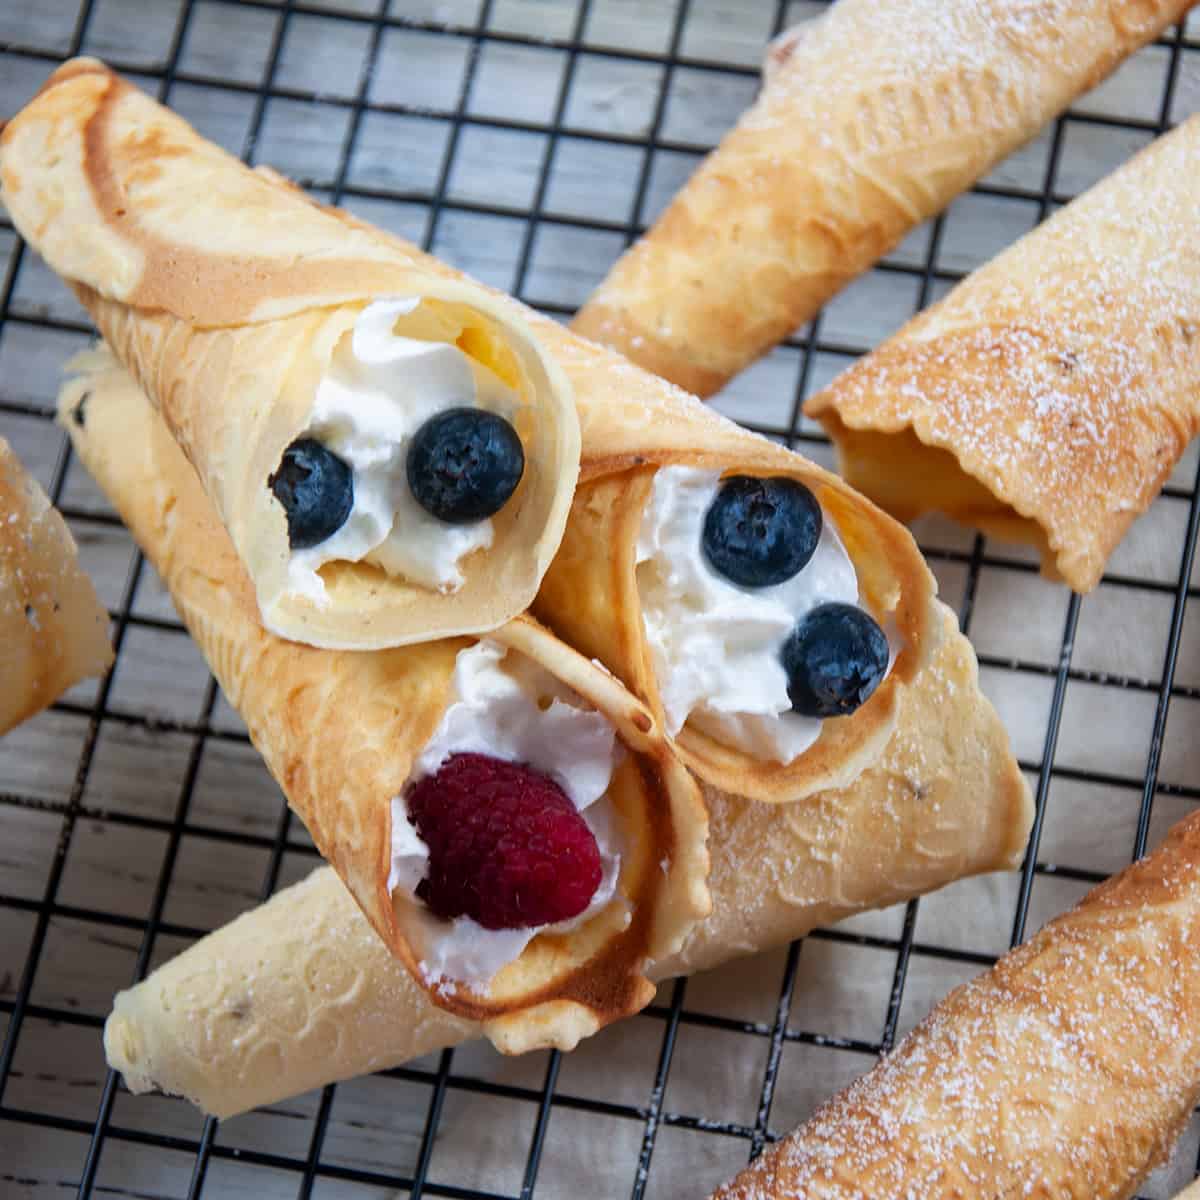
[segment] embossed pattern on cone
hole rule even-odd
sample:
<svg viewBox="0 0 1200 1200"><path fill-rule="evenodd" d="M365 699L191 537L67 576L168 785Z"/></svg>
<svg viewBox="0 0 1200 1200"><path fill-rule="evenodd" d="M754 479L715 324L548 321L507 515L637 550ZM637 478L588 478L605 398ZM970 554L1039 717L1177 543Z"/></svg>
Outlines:
<svg viewBox="0 0 1200 1200"><path fill-rule="evenodd" d="M1200 424L1200 215L1193 182L1200 176L1200 115L1156 142L963 282L940 303L920 314L805 405L838 443L840 463L849 480L903 519L935 509L991 532L1037 545L1045 571L1082 593L1094 588L1114 547L1157 495Z"/></svg>

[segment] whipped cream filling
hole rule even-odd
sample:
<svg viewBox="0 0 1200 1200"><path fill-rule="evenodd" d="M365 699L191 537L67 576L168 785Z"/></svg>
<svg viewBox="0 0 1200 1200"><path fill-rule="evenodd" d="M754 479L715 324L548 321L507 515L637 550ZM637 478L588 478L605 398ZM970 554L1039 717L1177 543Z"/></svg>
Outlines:
<svg viewBox="0 0 1200 1200"><path fill-rule="evenodd" d="M452 682L453 698L434 734L414 764L411 782L435 772L452 754L475 753L529 765L557 781L595 835L602 866L602 879L587 909L567 922L513 930L488 930L466 916L449 921L436 917L415 895L415 889L428 872L429 850L408 818L404 794L394 797L391 808L391 864L387 886L394 904L404 906L405 928L426 979L450 987L458 981L484 993L497 971L517 958L539 932L569 932L603 909L615 896L621 861L619 828L613 804L606 795L621 752L611 723L535 663L486 639L458 653Z"/></svg>
<svg viewBox="0 0 1200 1200"><path fill-rule="evenodd" d="M400 336L394 329L398 319L415 311L422 301L411 296L376 300L361 311L349 335L341 338L319 383L306 436L314 437L349 464L354 476L354 503L348 519L333 535L315 547L290 552L289 586L320 603L326 595L318 570L329 561L367 561L423 587L443 592L457 591L464 583L461 564L466 555L492 545L493 527L491 519L456 526L439 521L419 505L407 484L407 454L412 437L427 420L446 409L466 406L487 409L511 420L518 406L518 397L497 375L453 345Z"/></svg>
<svg viewBox="0 0 1200 1200"><path fill-rule="evenodd" d="M687 721L720 742L759 758L788 764L811 747L820 735L822 720L793 713L787 692L787 675L780 661L781 646L799 619L818 605L830 602L858 604L857 574L834 525L826 513L818 546L808 565L784 583L759 589L744 589L717 573L709 564L702 549L703 522L720 484L720 471L668 466L658 470L640 529L637 550L637 581L647 639L660 689L669 734L676 735Z"/></svg>

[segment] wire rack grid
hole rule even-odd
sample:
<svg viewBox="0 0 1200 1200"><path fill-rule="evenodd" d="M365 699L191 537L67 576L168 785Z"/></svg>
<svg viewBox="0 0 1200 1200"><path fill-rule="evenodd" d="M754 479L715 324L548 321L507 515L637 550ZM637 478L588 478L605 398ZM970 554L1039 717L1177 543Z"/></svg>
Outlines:
<svg viewBox="0 0 1200 1200"><path fill-rule="evenodd" d="M0 1195L446 1197L565 1197L584 1175L603 1196L702 1195L871 1063L941 995L1143 849L1200 799L1200 759L1186 736L1200 701L1200 633L1187 614L1200 518L1200 468L1191 452L1086 602L1040 580L1030 555L930 520L919 526L920 541L979 653L984 685L1007 720L1039 804L1031 849L1019 874L956 885L939 896L852 921L729 972L666 986L648 1011L564 1058L553 1052L510 1061L471 1046L218 1125L170 1098L131 1098L104 1067L98 1037L112 994L203 933L313 867L316 853L265 774L153 576L51 422L58 368L91 335L87 321L0 217L0 426L66 514L111 611L118 664L102 683L79 687L0 746ZM97 52L249 161L272 162L324 197L396 230L549 313L566 318L752 97L765 39L825 4L776 0L425 0L49 0L36 6L0 5L0 113L15 111L61 58ZM829 446L799 413L803 397L976 265L1200 104L1200 21L1169 33L826 308L823 314L736 383L718 403L731 416L829 463ZM1165 1196L1199 1171L1200 1126L1195 1120L1173 1165L1152 1179L1146 1196Z"/></svg>

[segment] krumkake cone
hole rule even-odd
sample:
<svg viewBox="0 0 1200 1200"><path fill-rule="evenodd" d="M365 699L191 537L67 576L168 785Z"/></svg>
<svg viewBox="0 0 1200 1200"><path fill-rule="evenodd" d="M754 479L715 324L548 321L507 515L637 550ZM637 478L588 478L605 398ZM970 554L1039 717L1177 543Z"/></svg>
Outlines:
<svg viewBox="0 0 1200 1200"><path fill-rule="evenodd" d="M1195 0L839 0L820 15L785 34L769 49L761 94L643 237L622 257L576 317L573 327L702 397L710 394L816 314L821 305L1038 131L1073 101L1192 8Z"/></svg>
<svg viewBox="0 0 1200 1200"><path fill-rule="evenodd" d="M945 634L929 666L905 696L900 721L884 756L849 788L790 805L769 805L709 791L713 913L695 927L680 949L650 967L655 980L690 973L781 944L853 913L915 897L960 877L1015 866L1021 859L1032 818L1032 802L996 713L978 689L975 657L948 610L939 609ZM135 1093L155 1089L185 1096L207 1112L225 1117L345 1078L398 1065L414 1057L476 1037L480 1027L434 1007L384 948L331 869L322 869L197 943L116 998L104 1033L108 1060Z"/></svg>
<svg viewBox="0 0 1200 1200"><path fill-rule="evenodd" d="M290 803L381 939L380 950L440 1007L482 1023L483 1032L502 1050L516 1052L545 1045L567 1048L605 1023L643 1007L654 992L644 973L648 961L673 952L708 906L705 810L698 787L668 748L646 710L607 672L574 652L526 616L491 635L510 652L531 660L612 723L624 752L608 790L621 832L622 858L615 899L570 933L540 935L482 991L465 982L427 979L413 950L416 914L413 900L394 902L388 888L393 798L402 794L415 757L436 729L449 702L454 661L466 638L367 652L320 650L270 635L259 620L250 582L194 471L133 378L103 349L77 359L79 374L60 394L60 415L84 464L112 502L172 595L175 606ZM86 422L77 425L70 415L86 394Z"/></svg>
<svg viewBox="0 0 1200 1200"><path fill-rule="evenodd" d="M889 1200L911 1196L929 1200L995 1200L1028 1196L1037 1200L1127 1200L1154 1167L1165 1162L1200 1098L1200 818L1199 812L1179 823L1157 851L1099 887L988 972L952 992L891 1054L715 1194L715 1200Z"/></svg>
<svg viewBox="0 0 1200 1200"><path fill-rule="evenodd" d="M46 707L80 679L103 674L112 663L108 616L78 560L77 549L68 527L35 479L27 473L8 443L0 437L0 735Z"/></svg>
<svg viewBox="0 0 1200 1200"><path fill-rule="evenodd" d="M140 381L194 465L252 580L265 625L279 635L329 648L372 649L494 629L527 608L560 539L577 474L580 436L568 385L515 310L501 310L479 285L432 274L400 245L342 223L289 190L279 188L199 135L191 126L91 58L63 64L0 135L0 195L20 233L75 291L116 353ZM396 331L421 341L452 343L493 371L520 397L514 420L525 450L525 472L514 496L493 518L493 543L462 560L463 585L449 594L416 585L365 562L334 561L320 570L324 596L309 596L291 577L286 511L268 486L289 444L308 432L319 381L365 307L380 297L420 298L420 307L397 321Z"/></svg>
<svg viewBox="0 0 1200 1200"><path fill-rule="evenodd" d="M836 443L846 479L903 520L934 509L1002 538L1036 545L1045 572L1083 593L1096 586L1111 553L1135 519L1153 502L1200 424L1200 117L1195 116L1142 152L981 269L808 401L805 412L821 421Z"/></svg>
<svg viewBox="0 0 1200 1200"><path fill-rule="evenodd" d="M738 794L785 802L848 783L881 753L894 724L899 697L928 658L939 627L933 608L934 582L909 534L834 476L781 447L723 420L691 397L506 297L473 283L410 245L312 201L267 169L247 173L155 103L135 92L91 59L61 68L38 100L6 131L1 170L14 175L22 161L42 161L37 113L54 99L66 109L67 144L78 135L82 114L95 113L83 126L115 156L112 176L123 178L147 136L179 149L170 172L217 157L222 165L219 179L236 194L249 239L295 215L294 232L279 235L298 248L302 230L320 227L330 247L361 246L363 255L404 261L429 293L469 286L475 299L505 330L523 330L544 355L548 370L561 371L574 398L583 440L579 487L569 514L571 529L535 609L538 615L585 654L601 659L660 717L659 687L651 671L633 574L636 534L654 470L666 464L705 466L733 474L786 475L806 483L835 523L856 567L862 603L895 638L895 658L886 681L852 717L825 721L816 745L787 766L759 761L685 725L676 741L681 756L705 782ZM55 214L26 232L67 278L87 278L97 295L85 298L119 354L146 383L135 344L159 319L128 303L97 299L123 261L115 249L99 265L75 261L84 242ZM182 330L205 303L174 268L156 279L155 302L188 309ZM205 271L236 272L240 261L219 236L207 248ZM264 314L274 317L278 304L299 305L306 285L298 274L285 295L260 296ZM255 326L253 346L256 355L269 331L290 322L323 319L307 310ZM6 181L11 206L39 214L51 206L32 203ZM167 192L185 229L193 218L185 196L174 189ZM187 395L210 396L222 388L216 376L211 384L189 382ZM122 137L113 108L143 122ZM172 390L150 379L149 390L162 397ZM260 462L245 478L257 489ZM612 557L611 579L599 568ZM107 233L94 243L108 248ZM168 420L179 436L180 420Z"/></svg>

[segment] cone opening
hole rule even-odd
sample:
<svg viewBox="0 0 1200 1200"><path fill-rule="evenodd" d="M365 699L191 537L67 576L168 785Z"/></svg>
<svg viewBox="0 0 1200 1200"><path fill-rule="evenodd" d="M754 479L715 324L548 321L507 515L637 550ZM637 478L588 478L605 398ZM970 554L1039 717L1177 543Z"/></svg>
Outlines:
<svg viewBox="0 0 1200 1200"><path fill-rule="evenodd" d="M280 456L298 435L323 437L331 453L344 454L354 468L355 508L331 539L310 551L289 546L289 531L271 494L261 534L277 547L260 546L260 604L274 633L326 647L367 648L492 630L528 606L561 536L578 467L578 428L566 384L525 331L491 310L492 302L480 288L424 279L419 288L332 317L335 336L327 338L329 366L318 365L303 412L277 442Z"/></svg>
<svg viewBox="0 0 1200 1200"><path fill-rule="evenodd" d="M462 305L403 295L376 299L314 340L318 360L322 343L332 344L315 380L305 426L284 449L266 484L286 519L288 548L287 587L320 603L325 599L321 569L332 564L362 564L421 589L445 594L459 591L465 583L465 561L495 543L495 520L512 522L521 509L536 422L533 390L516 357L483 316Z"/></svg>
<svg viewBox="0 0 1200 1200"><path fill-rule="evenodd" d="M640 513L635 571L642 628L667 732L676 737L685 729L731 754L784 769L798 763L821 737L826 724L853 716L886 677L902 647L899 629L889 628L899 589L874 539L864 535L836 492L778 472L740 472L667 465L658 469ZM886 643L890 652L877 661L859 663L851 645L833 655L824 653L824 640L847 627L850 617L872 635L876 659ZM826 613L845 612L845 620L829 621L820 646L804 633ZM822 658L820 679L800 651ZM844 672L828 674L844 659Z"/></svg>
<svg viewBox="0 0 1200 1200"><path fill-rule="evenodd" d="M457 657L449 702L437 728L419 755L403 792L391 805L391 866L388 882L396 925L410 947L419 976L443 995L492 1010L521 999L590 961L629 925L657 839L646 815L652 803L634 757L626 749L615 720L522 650L487 640L469 645ZM478 910L451 917L434 915L450 887L456 900L479 905L491 915L518 898L528 912L531 897L479 895L486 886L504 887L509 871L523 871L521 833L527 828L521 806L568 799L585 825L603 870L584 910L567 920L498 927ZM462 799L450 777L457 768L470 773L472 810L485 803L505 806L505 816L516 816L496 846L457 841L471 816L456 811ZM567 845L553 867L560 876L575 868L578 845ZM449 881L444 877L448 854L457 865ZM553 837L542 825L538 853ZM481 823L473 826L471 837L487 838ZM475 868L463 865L482 850ZM572 824L559 806L556 820Z"/></svg>
<svg viewBox="0 0 1200 1200"><path fill-rule="evenodd" d="M832 411L822 414L822 420L836 444L840 469L849 483L900 520L912 520L926 512L937 512L965 525L979 528L1004 540L1030 545L1038 550L1046 570L1055 575L1056 551L1050 546L1047 531L1037 520L1022 514L968 470L951 450L923 442L911 425L892 431L851 428Z"/></svg>

